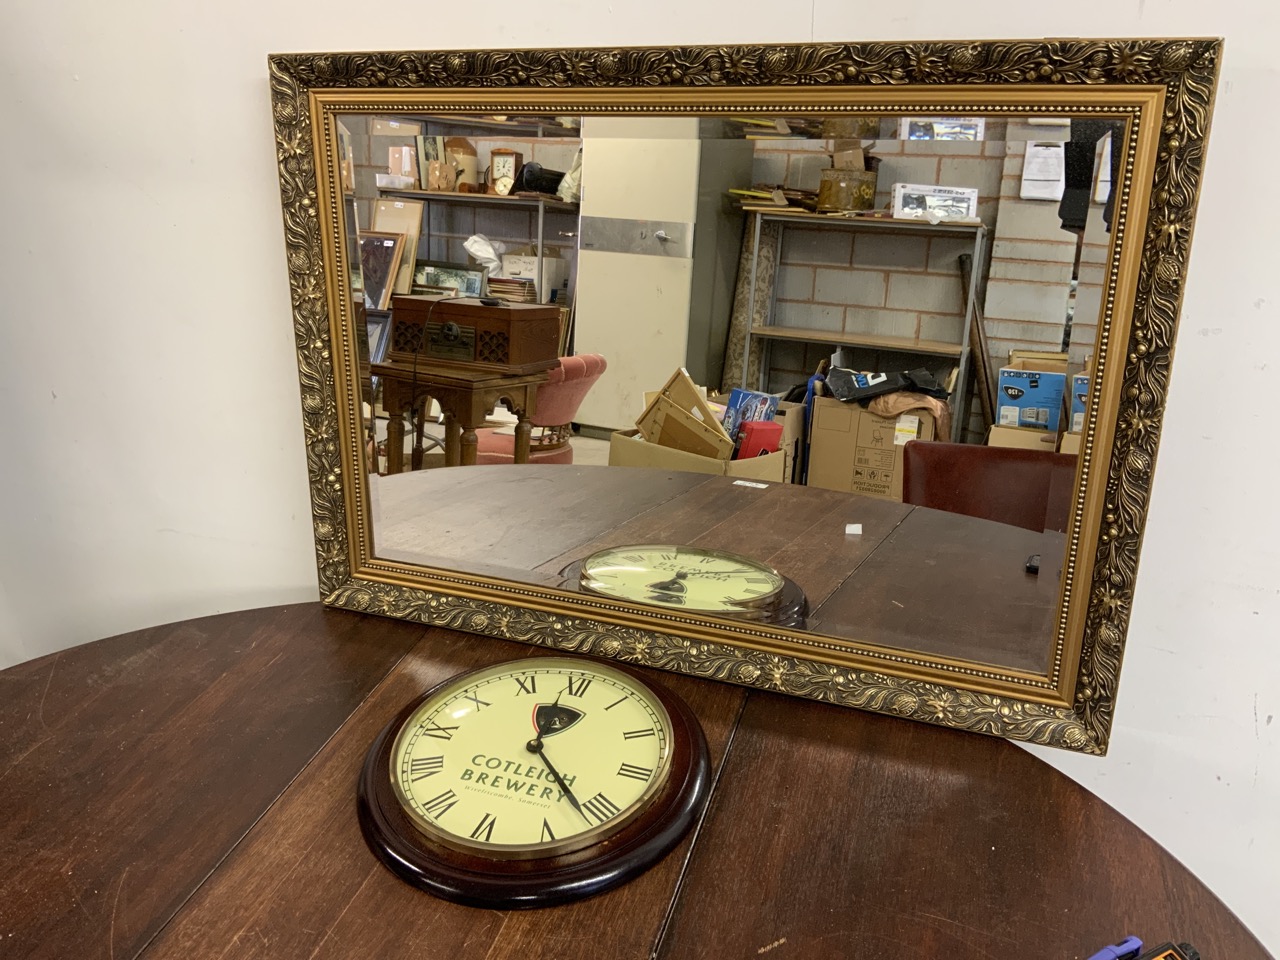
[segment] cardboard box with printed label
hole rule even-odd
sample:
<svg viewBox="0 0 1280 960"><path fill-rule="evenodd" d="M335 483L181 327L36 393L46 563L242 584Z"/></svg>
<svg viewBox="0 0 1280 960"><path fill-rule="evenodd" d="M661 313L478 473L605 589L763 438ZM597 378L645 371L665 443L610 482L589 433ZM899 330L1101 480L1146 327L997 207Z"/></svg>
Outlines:
<svg viewBox="0 0 1280 960"><path fill-rule="evenodd" d="M714 459L726 460L732 458L733 442L720 423L720 416L707 402L705 389L694 383L684 367L677 369L662 388L647 401L644 409L635 422L641 436L651 443Z"/></svg>
<svg viewBox="0 0 1280 960"><path fill-rule="evenodd" d="M932 441L935 437L936 425L933 416L925 409L911 410L890 419L869 412L856 403L844 403L832 398L820 397L815 399L809 439L808 485L901 501L903 488L903 445L912 440Z"/></svg>
<svg viewBox="0 0 1280 960"><path fill-rule="evenodd" d="M995 425L990 428L987 441L987 446L1039 450L1050 453L1056 452L1058 437L1056 433L1038 429Z"/></svg>
<svg viewBox="0 0 1280 960"><path fill-rule="evenodd" d="M701 473L764 481L783 482L789 466L786 452L780 451L745 460L717 459L683 451L647 441L635 430L614 431L610 439L609 466L643 467L685 472Z"/></svg>
<svg viewBox="0 0 1280 960"><path fill-rule="evenodd" d="M1004 427L1018 427L1044 430L1056 435L1060 427L1067 381L1067 356L1063 354L1034 353L1011 351L1009 363L999 370L997 393L997 425Z"/></svg>
<svg viewBox="0 0 1280 960"><path fill-rule="evenodd" d="M1078 373L1073 375L1071 379L1070 414L1069 433L1082 433L1089 389L1090 377L1088 373Z"/></svg>
<svg viewBox="0 0 1280 960"><path fill-rule="evenodd" d="M804 404L797 402L779 401L773 419L782 424L782 433L779 446L786 456L785 482L796 482L795 468L800 459L805 441L804 434ZM722 408L728 399L728 394L715 394L708 397L708 403L716 410Z"/></svg>

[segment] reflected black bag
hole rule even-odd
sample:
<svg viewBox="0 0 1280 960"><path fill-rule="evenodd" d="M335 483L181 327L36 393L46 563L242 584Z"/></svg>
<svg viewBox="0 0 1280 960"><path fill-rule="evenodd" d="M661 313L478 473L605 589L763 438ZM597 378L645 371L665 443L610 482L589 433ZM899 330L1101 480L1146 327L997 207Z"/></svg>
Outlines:
<svg viewBox="0 0 1280 960"><path fill-rule="evenodd" d="M833 396L840 401L866 403L876 396L898 391L916 392L942 399L949 397L947 391L927 369L921 368L905 372L885 373L866 373L833 366L827 375L826 383Z"/></svg>

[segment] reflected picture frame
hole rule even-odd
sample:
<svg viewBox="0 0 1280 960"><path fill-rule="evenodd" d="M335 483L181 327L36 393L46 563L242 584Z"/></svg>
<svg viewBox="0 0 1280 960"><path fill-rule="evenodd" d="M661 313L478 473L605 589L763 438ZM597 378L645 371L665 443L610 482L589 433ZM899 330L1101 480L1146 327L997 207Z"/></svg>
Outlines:
<svg viewBox="0 0 1280 960"><path fill-rule="evenodd" d="M370 363L384 363L389 342L388 333L390 326L390 315L371 315L366 318L369 341Z"/></svg>
<svg viewBox="0 0 1280 960"><path fill-rule="evenodd" d="M916 140L939 141L966 141L973 142L985 140L985 117L904 117L899 120L898 139L903 141Z"/></svg>
<svg viewBox="0 0 1280 960"><path fill-rule="evenodd" d="M415 262L413 274L412 286L424 292L432 292L425 288L451 288L457 291L457 296L470 297L479 297L487 295L488 268L483 266L420 259Z"/></svg>
<svg viewBox="0 0 1280 960"><path fill-rule="evenodd" d="M389 305L400 264L402 247L405 242L405 234L365 230L358 232L362 285L362 289L367 309L386 310Z"/></svg>
<svg viewBox="0 0 1280 960"><path fill-rule="evenodd" d="M370 364L380 364L384 362L390 341L389 335L390 325L390 314L384 311L380 311L376 313L368 312L366 316L366 326L368 341L369 360ZM376 397L380 378L376 375L370 375L370 383L372 394Z"/></svg>

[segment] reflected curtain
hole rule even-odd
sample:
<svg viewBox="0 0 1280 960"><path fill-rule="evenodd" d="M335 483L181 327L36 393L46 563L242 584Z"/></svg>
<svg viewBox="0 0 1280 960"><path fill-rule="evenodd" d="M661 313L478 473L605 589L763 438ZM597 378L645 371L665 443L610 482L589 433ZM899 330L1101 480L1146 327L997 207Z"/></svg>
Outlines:
<svg viewBox="0 0 1280 960"><path fill-rule="evenodd" d="M744 348L748 327L766 324L772 302L778 259L778 244L781 231L778 223L765 223L761 226L759 255L756 259L754 311L748 316L750 299L754 235L754 224L749 222L744 234L742 251L739 262L732 312L726 344L721 386L723 393L745 384L754 389L759 382L764 344L760 339L753 340L746 361L746 374L744 379Z"/></svg>

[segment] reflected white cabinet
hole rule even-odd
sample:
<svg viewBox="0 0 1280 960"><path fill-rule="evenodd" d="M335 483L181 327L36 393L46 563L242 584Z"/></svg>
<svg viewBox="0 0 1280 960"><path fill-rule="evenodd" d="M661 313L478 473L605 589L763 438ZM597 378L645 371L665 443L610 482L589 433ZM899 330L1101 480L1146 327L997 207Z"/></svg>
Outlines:
<svg viewBox="0 0 1280 960"><path fill-rule="evenodd" d="M725 209L724 188L750 182L751 143L703 139L707 124L695 118L588 118L583 122L583 183L575 307L575 348L578 353L602 353L610 363L606 373L581 404L576 420L583 425L607 430L629 428L644 407L644 392L658 390L677 367L687 367L695 380L718 387L742 228L741 215Z"/></svg>

